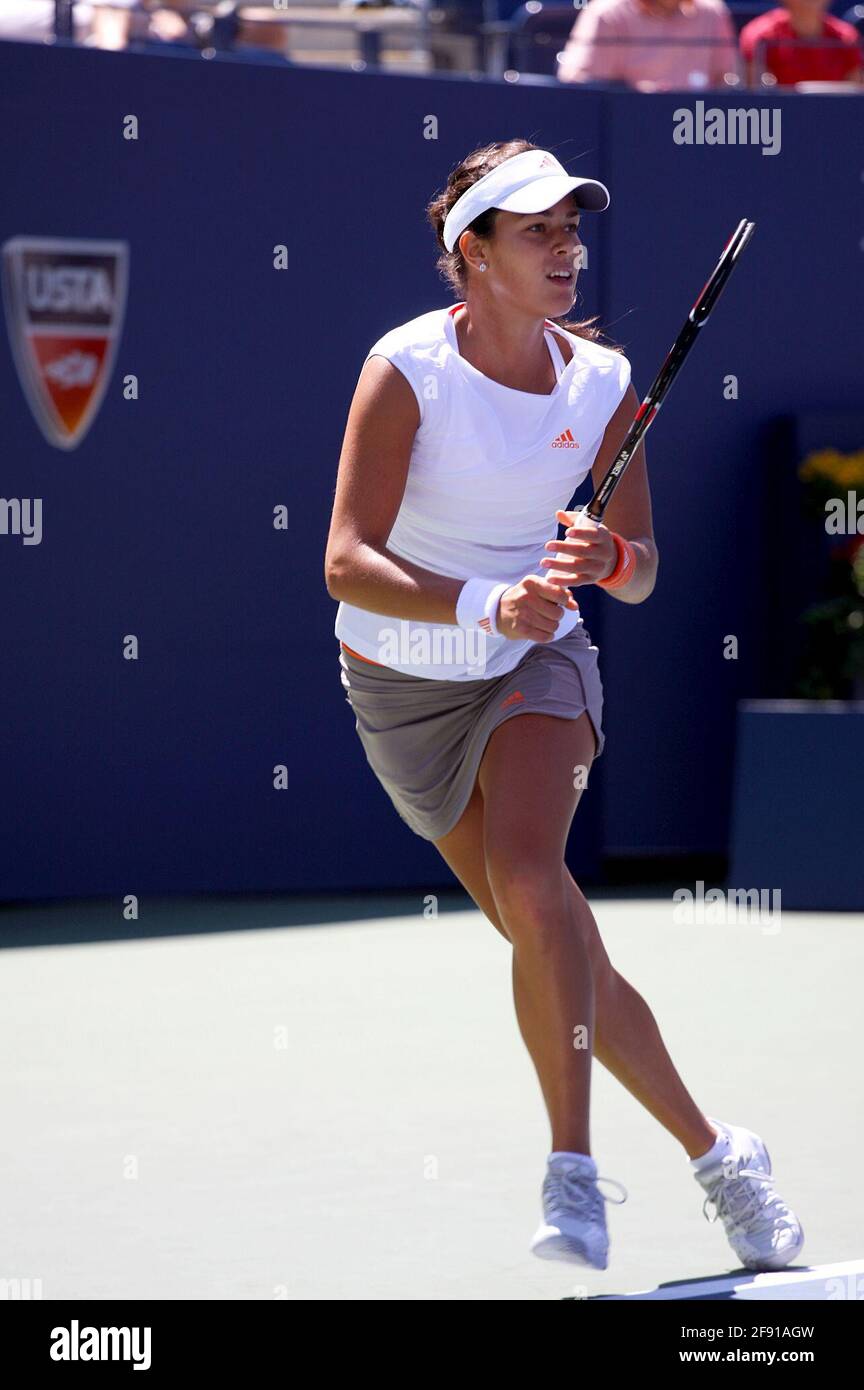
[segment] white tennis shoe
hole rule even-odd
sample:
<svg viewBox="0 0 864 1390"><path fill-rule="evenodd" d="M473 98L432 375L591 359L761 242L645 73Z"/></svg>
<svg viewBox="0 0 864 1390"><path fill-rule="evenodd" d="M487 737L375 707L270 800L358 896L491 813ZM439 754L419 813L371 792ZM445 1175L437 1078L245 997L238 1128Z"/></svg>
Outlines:
<svg viewBox="0 0 864 1390"><path fill-rule="evenodd" d="M616 1181L598 1177L596 1164L592 1156L579 1154L560 1154L549 1157L542 1190L543 1218L529 1248L541 1259L560 1260L601 1269L607 1268L609 1243L606 1221L605 1202L613 1199L606 1197L597 1187L597 1181ZM620 1183L615 1183L624 1194L616 1206L627 1200L627 1193Z"/></svg>
<svg viewBox="0 0 864 1390"><path fill-rule="evenodd" d="M804 1237L800 1222L773 1187L770 1157L762 1138L744 1128L732 1126L708 1116L708 1121L729 1138L729 1151L708 1168L693 1173L707 1194L703 1203L703 1212L709 1223L721 1219L730 1245L743 1266L749 1269L765 1271L782 1269L798 1257L803 1247ZM714 1216L709 1215L708 1206L714 1207Z"/></svg>

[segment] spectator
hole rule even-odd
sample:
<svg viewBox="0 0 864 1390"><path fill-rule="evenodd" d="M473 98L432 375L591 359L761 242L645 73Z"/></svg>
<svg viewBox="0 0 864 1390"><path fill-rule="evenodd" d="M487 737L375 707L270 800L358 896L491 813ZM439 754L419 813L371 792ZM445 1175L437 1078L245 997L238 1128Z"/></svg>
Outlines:
<svg viewBox="0 0 864 1390"><path fill-rule="evenodd" d="M166 0L165 5L159 0L119 0L97 0L93 15L90 45L108 49L122 49L132 43L179 43L192 42L184 10L190 7L181 0Z"/></svg>
<svg viewBox="0 0 864 1390"><path fill-rule="evenodd" d="M739 65L734 25L723 0L591 0L579 14L559 62L558 75L563 82L600 81L621 81L643 91L696 87L722 87L726 73L738 75Z"/></svg>
<svg viewBox="0 0 864 1390"><path fill-rule="evenodd" d="M864 38L864 3L858 3L843 14L842 19L856 28L859 34Z"/></svg>
<svg viewBox="0 0 864 1390"><path fill-rule="evenodd" d="M0 39L39 42L52 41L55 31L55 0L5 0L0 6ZM76 5L75 21L76 37L81 37L89 33L91 4Z"/></svg>
<svg viewBox="0 0 864 1390"><path fill-rule="evenodd" d="M185 18L176 11L184 9L184 0L130 0L78 0L73 9L74 36L77 41L91 47L122 49L131 41L180 41L186 35L188 26ZM0 0L0 39L16 39L35 42L51 42L55 34L55 0Z"/></svg>
<svg viewBox="0 0 864 1390"><path fill-rule="evenodd" d="M274 23L260 22L261 5L257 22L244 23L239 16L232 25L230 0L166 0L77 0L73 10L75 39L86 46L119 51L135 44L165 44L185 48L209 46L211 33L215 47L236 47L268 48L285 55L287 27L280 20L274 4ZM55 32L55 0L0 0L0 38L51 42ZM208 18L221 21L221 43L217 26L208 27Z"/></svg>
<svg viewBox="0 0 864 1390"><path fill-rule="evenodd" d="M800 81L847 81L860 83L862 79L861 39L853 25L824 13L830 0L783 0L783 5L757 17L744 27L740 36L741 55L747 66L747 77L750 85L757 85L766 71L774 76L779 85L790 86ZM832 42L830 47L817 46L819 38ZM800 40L811 41L801 45Z"/></svg>

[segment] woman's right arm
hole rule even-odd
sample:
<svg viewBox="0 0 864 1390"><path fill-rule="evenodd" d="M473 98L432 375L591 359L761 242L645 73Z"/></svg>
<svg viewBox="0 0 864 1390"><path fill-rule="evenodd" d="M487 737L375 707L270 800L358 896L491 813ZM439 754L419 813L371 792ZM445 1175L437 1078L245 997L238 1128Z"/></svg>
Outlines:
<svg viewBox="0 0 864 1390"><path fill-rule="evenodd" d="M429 571L389 551L386 544L402 502L414 438L420 422L420 412L412 388L401 372L386 359L376 355L365 360L349 412L338 470L333 510L325 557L325 580L330 597L369 611L422 622L456 623L456 602L465 581Z"/></svg>
<svg viewBox="0 0 864 1390"><path fill-rule="evenodd" d="M335 497L325 557L325 583L331 597L368 611L415 621L456 625L456 604L465 581L429 571L390 552L386 544L402 502L414 438L420 422L420 412L412 388L399 370L378 354L365 360L350 408L338 470ZM564 607L576 607L572 596L542 577L531 574L501 595L497 617L499 634L513 640L552 641Z"/></svg>

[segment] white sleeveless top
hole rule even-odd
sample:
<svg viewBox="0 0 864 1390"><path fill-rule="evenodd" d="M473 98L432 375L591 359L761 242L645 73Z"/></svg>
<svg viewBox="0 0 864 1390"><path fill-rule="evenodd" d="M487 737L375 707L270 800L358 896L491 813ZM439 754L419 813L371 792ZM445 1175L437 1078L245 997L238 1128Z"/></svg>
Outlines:
<svg viewBox="0 0 864 1390"><path fill-rule="evenodd" d="M412 449L402 503L386 544L392 552L429 570L454 578L486 577L514 584L530 573L540 574L545 542L558 536L557 509L566 507L594 461L608 423L622 399L630 381L630 362L621 354L570 333L547 320L546 342L559 380L549 396L504 387L477 370L459 353L454 317L462 302L418 316L379 337L366 356L383 355L401 371L415 392L421 418ZM361 655L410 675L443 680L476 680L479 671L465 663L416 659L442 652L441 635L459 635L458 627L390 617L339 602L334 634ZM485 635L485 678L497 677L515 667L534 641ZM559 640L582 622L580 612L564 609L554 640ZM565 365L554 335L560 333L572 346L572 360Z"/></svg>

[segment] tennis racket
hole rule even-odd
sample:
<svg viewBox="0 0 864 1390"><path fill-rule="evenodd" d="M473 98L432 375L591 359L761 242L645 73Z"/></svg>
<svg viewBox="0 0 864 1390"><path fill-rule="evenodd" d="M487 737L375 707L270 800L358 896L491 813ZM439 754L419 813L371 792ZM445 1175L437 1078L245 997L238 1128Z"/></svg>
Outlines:
<svg viewBox="0 0 864 1390"><path fill-rule="evenodd" d="M742 218L726 245L716 266L689 313L661 368L639 408L631 426L615 458L591 499L576 516L586 516L595 522L601 522L609 502L634 453L660 408L685 360L754 231L755 223Z"/></svg>

